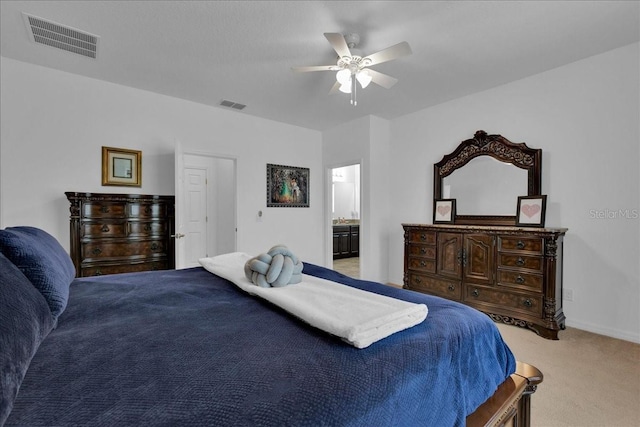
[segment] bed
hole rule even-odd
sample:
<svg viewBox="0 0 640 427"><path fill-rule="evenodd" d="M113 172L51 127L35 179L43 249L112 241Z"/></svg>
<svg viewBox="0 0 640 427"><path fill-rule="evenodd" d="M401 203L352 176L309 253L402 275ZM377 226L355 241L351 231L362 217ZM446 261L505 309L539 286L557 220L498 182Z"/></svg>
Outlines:
<svg viewBox="0 0 640 427"><path fill-rule="evenodd" d="M129 425L232 426L389 426L529 425L529 396L543 377L536 368L516 361L491 320L478 311L458 303L373 282L357 280L314 264L304 263L304 276L323 278L353 288L429 307L425 321L360 348L314 327L269 302L248 294L230 282L202 268L133 273L74 279L74 269L62 247L44 231L30 227L12 227L0 231L0 342L1 382L0 425L13 426Z"/></svg>

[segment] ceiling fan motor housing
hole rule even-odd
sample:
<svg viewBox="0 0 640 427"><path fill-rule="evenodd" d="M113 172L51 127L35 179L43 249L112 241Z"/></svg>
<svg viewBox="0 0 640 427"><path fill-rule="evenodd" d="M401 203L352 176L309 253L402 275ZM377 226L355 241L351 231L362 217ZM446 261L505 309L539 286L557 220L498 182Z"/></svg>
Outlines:
<svg viewBox="0 0 640 427"><path fill-rule="evenodd" d="M354 33L349 33L344 36L344 38L346 43L349 48L351 49L357 46L360 41L360 38L358 34Z"/></svg>

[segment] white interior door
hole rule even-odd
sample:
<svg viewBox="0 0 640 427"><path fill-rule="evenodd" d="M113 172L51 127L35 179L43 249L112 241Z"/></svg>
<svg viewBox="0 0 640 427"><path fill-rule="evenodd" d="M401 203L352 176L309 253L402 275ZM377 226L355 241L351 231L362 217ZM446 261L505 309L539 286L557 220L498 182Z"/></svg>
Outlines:
<svg viewBox="0 0 640 427"><path fill-rule="evenodd" d="M184 249L185 245L183 237L185 232L184 223L184 197L183 187L184 177L183 173L184 165L184 156L181 141L175 140L174 157L175 193L175 228L174 232L175 244L175 268L180 269L185 268L185 262L184 257L185 251Z"/></svg>
<svg viewBox="0 0 640 427"><path fill-rule="evenodd" d="M198 168L184 167L184 174L185 220L185 260L185 267L199 266L198 259L209 256L208 252L208 233L207 170L202 168Z"/></svg>

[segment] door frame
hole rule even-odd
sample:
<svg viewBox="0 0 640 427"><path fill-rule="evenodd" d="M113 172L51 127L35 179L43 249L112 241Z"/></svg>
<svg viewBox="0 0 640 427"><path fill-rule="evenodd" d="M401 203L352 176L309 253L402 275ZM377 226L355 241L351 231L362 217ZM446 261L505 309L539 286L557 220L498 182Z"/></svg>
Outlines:
<svg viewBox="0 0 640 427"><path fill-rule="evenodd" d="M351 166L359 165L360 184L359 193L359 215L360 219L359 236L359 267L362 272L363 260L366 256L363 250L362 240L363 226L367 223L365 214L363 210L364 203L363 198L364 193L363 188L364 183L363 176L363 159L344 161L327 165L325 169L325 215L324 213L326 227L325 240L325 265L329 268L333 269L333 234L332 201L332 183L333 185L332 173L333 169Z"/></svg>

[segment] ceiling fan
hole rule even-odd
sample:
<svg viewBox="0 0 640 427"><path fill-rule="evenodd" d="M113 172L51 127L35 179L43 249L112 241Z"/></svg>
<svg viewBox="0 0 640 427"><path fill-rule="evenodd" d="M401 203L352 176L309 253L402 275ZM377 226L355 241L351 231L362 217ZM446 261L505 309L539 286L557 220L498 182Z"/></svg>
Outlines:
<svg viewBox="0 0 640 427"><path fill-rule="evenodd" d="M351 51L359 44L360 38L358 34L351 33L344 36L338 33L323 33L338 55L337 65L310 66L292 67L293 72L336 71L336 82L329 93L341 92L351 94L351 105L357 105L356 95L357 81L364 90L371 82L388 89L397 83L397 79L369 68L368 67L393 60L411 54L411 48L407 42L402 42L367 56L360 56Z"/></svg>

